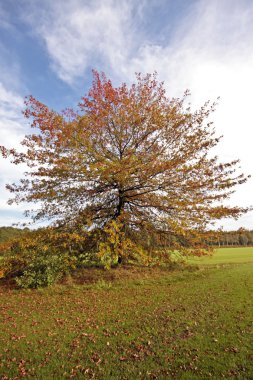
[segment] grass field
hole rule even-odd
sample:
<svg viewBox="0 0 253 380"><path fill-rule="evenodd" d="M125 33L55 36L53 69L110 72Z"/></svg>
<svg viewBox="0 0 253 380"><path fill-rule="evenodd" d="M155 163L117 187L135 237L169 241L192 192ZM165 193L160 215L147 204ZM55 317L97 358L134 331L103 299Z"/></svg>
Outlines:
<svg viewBox="0 0 253 380"><path fill-rule="evenodd" d="M200 270L170 272L155 270L151 272L147 269L143 275L121 276L120 280L113 282L101 280L91 285L59 285L48 289L29 291L11 290L0 288L0 380L22 379L109 379L253 379L253 305L252 301L253 287L253 272L252 251L242 249L238 251L219 251L213 258L205 259ZM226 265L213 266L213 262ZM241 262L242 254L246 263ZM210 264L207 271L207 259Z"/></svg>
<svg viewBox="0 0 253 380"><path fill-rule="evenodd" d="M216 250L212 256L208 256L191 258L188 262L193 263L200 265L209 265L228 264L249 263L253 263L253 247L235 247L233 248L220 248Z"/></svg>

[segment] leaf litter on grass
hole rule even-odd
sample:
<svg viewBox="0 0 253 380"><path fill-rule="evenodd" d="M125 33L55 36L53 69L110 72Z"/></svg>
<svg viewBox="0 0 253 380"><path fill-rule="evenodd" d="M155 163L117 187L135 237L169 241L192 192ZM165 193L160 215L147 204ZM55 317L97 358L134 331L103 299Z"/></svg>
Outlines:
<svg viewBox="0 0 253 380"><path fill-rule="evenodd" d="M102 286L60 286L49 289L26 291L0 291L0 375L0 380L29 378L44 379L76 378L81 379L147 379L179 378L186 379L221 378L248 379L253 378L252 325L253 308L250 296L253 283L253 264L227 268L187 273L177 272L173 273L163 272L137 281L133 278L111 283L110 287Z"/></svg>

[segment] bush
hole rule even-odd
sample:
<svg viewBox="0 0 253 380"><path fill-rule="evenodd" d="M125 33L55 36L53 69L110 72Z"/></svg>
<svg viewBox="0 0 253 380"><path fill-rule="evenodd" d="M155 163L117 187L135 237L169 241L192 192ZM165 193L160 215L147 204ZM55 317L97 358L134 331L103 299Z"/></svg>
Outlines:
<svg viewBox="0 0 253 380"><path fill-rule="evenodd" d="M16 282L19 287L24 288L37 288L42 287L49 286L53 284L57 281L65 274L69 271L70 268L75 266L75 258L71 257L67 255L45 255L47 256L40 255L35 258L27 267L23 272L21 276L16 278Z"/></svg>
<svg viewBox="0 0 253 380"><path fill-rule="evenodd" d="M84 252L77 255L76 254L77 262L76 266L80 268L85 267L96 267L101 266L100 260L98 258L95 252Z"/></svg>
<svg viewBox="0 0 253 380"><path fill-rule="evenodd" d="M59 279L65 274L76 267L78 263L78 257L80 245L85 238L75 233L67 233L50 228L33 231L29 231L22 237L0 244L0 251L3 255L0 265L0 276L6 278L15 277L16 283L23 288L36 288L51 285Z"/></svg>

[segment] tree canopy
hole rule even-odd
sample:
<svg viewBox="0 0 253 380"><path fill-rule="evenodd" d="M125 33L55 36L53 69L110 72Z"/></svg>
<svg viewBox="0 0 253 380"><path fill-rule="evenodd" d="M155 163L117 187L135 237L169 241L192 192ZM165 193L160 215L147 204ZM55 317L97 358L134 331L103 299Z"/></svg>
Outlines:
<svg viewBox="0 0 253 380"><path fill-rule="evenodd" d="M10 202L24 202L37 203L39 207L26 213L32 216L34 221L41 220L51 220L56 227L64 229L78 229L79 233L94 234L97 248L103 254L108 253L122 256L136 247L140 250L153 252L164 245L179 249L183 247L201 248L204 242L203 235L209 228L211 223L223 217L237 217L248 209L237 207L224 206L223 202L233 193L236 185L244 183L247 179L245 175L237 172L237 160L221 164L216 156L211 156L211 150L220 141L208 116L215 110L215 104L207 103L197 111L193 111L186 105L187 93L180 99L167 97L164 85L157 80L156 74L143 76L138 74L135 83L130 86L123 84L116 88L105 75L94 71L93 83L87 95L82 98L77 110L67 109L60 113L54 111L31 96L26 99L25 117L29 119L34 132L24 138L22 144L25 149L21 151L0 147L3 157L10 156L14 164L27 164L29 169L19 183L6 186L15 196Z"/></svg>

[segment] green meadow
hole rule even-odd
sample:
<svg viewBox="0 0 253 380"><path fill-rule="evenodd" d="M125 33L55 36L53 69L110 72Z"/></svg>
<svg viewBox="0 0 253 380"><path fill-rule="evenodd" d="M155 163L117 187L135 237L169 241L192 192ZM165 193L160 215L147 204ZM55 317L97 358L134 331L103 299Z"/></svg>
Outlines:
<svg viewBox="0 0 253 380"><path fill-rule="evenodd" d="M200 265L209 265L230 264L249 263L253 263L253 247L235 247L231 248L220 248L215 251L212 256L195 257L188 260L190 263Z"/></svg>
<svg viewBox="0 0 253 380"><path fill-rule="evenodd" d="M128 379L253 379L253 304L252 300L253 288L253 248L248 248L219 249L212 257L190 260L199 267L192 267L172 271L155 269L138 270L130 268L114 269L109 272L99 270L79 273L79 277L68 279L65 284L60 284L50 288L35 290L16 290L1 284L0 289L0 380L26 379Z"/></svg>

